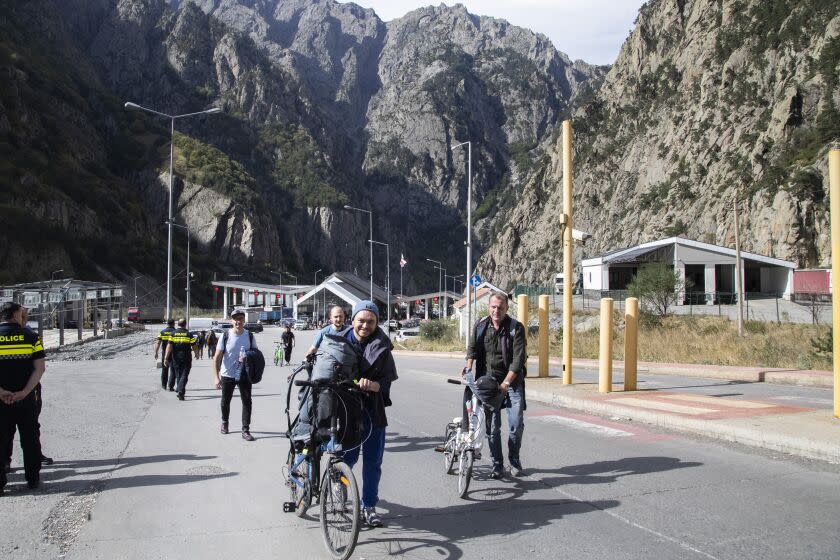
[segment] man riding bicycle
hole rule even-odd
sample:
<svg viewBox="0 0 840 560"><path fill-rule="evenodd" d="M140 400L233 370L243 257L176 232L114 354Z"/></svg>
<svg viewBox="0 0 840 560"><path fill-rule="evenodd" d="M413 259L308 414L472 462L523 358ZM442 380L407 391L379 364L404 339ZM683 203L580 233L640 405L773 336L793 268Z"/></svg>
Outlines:
<svg viewBox="0 0 840 560"><path fill-rule="evenodd" d="M522 471L520 451L524 429L526 354L526 341L524 325L507 315L509 298L504 293L492 292L488 302L489 315L476 323L471 343L467 352L465 374L475 368L476 385L480 385L478 379L490 374L498 384L504 400L501 408L507 408L509 429L508 454L512 474L519 475ZM504 475L501 437L501 409L496 408L486 414L486 431L493 467L491 478L498 479ZM465 400L471 396L465 390Z"/></svg>

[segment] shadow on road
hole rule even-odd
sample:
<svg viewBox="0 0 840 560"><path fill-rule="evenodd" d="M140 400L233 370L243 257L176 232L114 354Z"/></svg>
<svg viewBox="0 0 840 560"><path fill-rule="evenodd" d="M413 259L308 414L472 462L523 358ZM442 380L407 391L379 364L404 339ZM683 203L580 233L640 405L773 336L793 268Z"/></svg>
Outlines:
<svg viewBox="0 0 840 560"><path fill-rule="evenodd" d="M420 437L405 436L389 431L386 435L386 453L399 452L403 452L424 451L435 447L441 445L442 437L432 437L428 436Z"/></svg>
<svg viewBox="0 0 840 560"><path fill-rule="evenodd" d="M702 466L700 462L686 462L670 457L632 457L624 459L569 466L556 469L529 468L522 477L509 477L499 481L489 479L490 465L476 465L474 472L474 481L482 484L469 492L465 501L448 507L416 507L380 500L379 505L388 510L387 527L384 531L366 532L360 535L360 547L373 546L383 548L391 555L411 555L412 551L423 550L423 554L446 560L462 559L465 555L458 544L472 539L504 535L543 528L567 516L611 509L622 504L617 500L580 500L571 498L549 499L529 499L525 497L530 492L570 484L610 483L623 476L648 474L676 469ZM443 490L455 493L455 481L453 476L444 486ZM416 439L421 443L430 438L401 438L412 443Z"/></svg>

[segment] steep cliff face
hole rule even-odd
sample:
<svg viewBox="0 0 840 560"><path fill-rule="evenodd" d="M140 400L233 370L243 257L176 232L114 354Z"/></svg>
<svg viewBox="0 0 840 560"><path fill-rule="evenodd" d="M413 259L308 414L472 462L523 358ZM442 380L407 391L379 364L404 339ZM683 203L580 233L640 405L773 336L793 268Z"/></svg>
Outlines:
<svg viewBox="0 0 840 560"><path fill-rule="evenodd" d="M52 178L61 167L48 161L35 176L55 198L68 197L76 214L93 213L91 238L104 237L128 221L135 236L119 240L159 259L165 246L160 221L167 213L159 176L168 165L168 123L146 113L127 113L121 105L128 100L172 114L221 105L224 114L176 121L176 218L196 232L196 255L210 257L203 265L219 267L247 263L255 274L277 268L366 268L367 218L341 209L346 202L375 211L375 237L389 240L393 254L431 255L460 264L466 192L466 152L449 150L456 141L473 140L473 198L484 205L484 222L495 223L495 202L518 188L563 114L589 81L605 70L569 61L543 37L492 18L472 16L461 7L424 8L385 25L373 11L328 0L202 0L198 1L132 0L40 0L16 6L9 14L18 33L9 37L8 53L28 43L27 30L44 29L52 42L38 43L38 54L66 75L66 98L81 100L61 141L67 160L90 164L74 175L73 183L105 169L121 190L107 193L92 204ZM0 100L0 132L11 129L21 116L8 95ZM36 143L49 132L38 127L26 130L26 142ZM11 180L18 188L26 170L24 163ZM100 208L103 204L133 206L114 212ZM21 62L8 63L10 76L20 69ZM127 219L105 218L104 213L133 216ZM70 271L78 259L67 253Z"/></svg>
<svg viewBox="0 0 840 560"><path fill-rule="evenodd" d="M574 170L576 227L594 235L575 255L594 256L603 251L674 235L730 246L734 243L732 203L737 190L741 193L744 249L812 266L825 265L829 258L826 146L840 139L838 68L840 61L840 21L834 1L654 0L642 7L636 26L598 90L580 103L574 114L575 146ZM503 284L533 278L545 282L563 263L558 228L552 226L562 209L560 142L556 143L553 156L531 176L525 190L499 230L498 240L482 257L480 268Z"/></svg>

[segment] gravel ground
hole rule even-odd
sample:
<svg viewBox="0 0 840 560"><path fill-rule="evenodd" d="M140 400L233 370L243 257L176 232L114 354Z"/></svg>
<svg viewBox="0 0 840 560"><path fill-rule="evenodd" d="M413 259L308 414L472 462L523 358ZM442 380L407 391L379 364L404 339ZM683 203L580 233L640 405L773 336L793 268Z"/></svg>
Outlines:
<svg viewBox="0 0 840 560"><path fill-rule="evenodd" d="M151 360L153 356L154 343L156 336L156 332L147 330L134 332L119 337L108 339L101 339L74 346L66 346L49 354L48 361L72 361L95 360L122 358L134 358L147 357Z"/></svg>

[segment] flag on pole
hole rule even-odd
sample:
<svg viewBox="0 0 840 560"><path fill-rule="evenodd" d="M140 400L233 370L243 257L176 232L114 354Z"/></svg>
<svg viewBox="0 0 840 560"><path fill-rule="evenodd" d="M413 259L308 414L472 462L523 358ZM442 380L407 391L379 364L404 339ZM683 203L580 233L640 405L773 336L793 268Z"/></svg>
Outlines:
<svg viewBox="0 0 840 560"><path fill-rule="evenodd" d="M400 267L403 268L407 263L402 253L401 255L400 262Z"/></svg>

